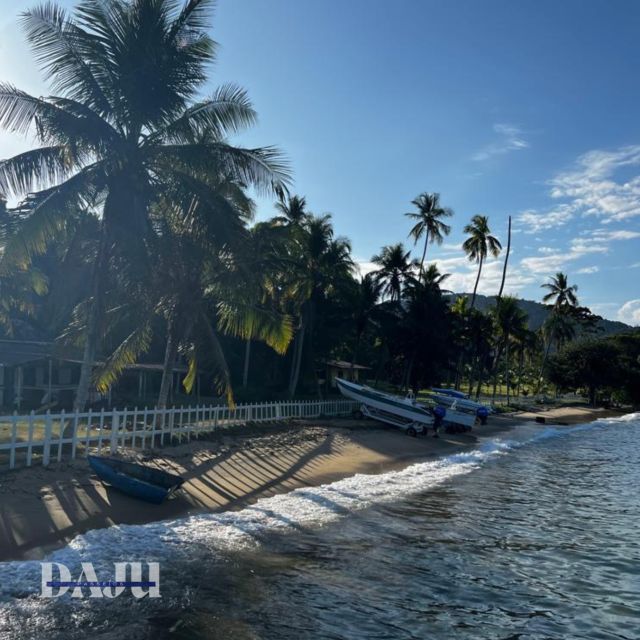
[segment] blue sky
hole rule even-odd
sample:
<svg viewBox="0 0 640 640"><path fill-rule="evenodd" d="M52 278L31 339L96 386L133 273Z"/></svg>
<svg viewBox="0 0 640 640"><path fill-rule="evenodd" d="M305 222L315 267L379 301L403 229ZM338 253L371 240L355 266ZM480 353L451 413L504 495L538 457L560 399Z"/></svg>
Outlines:
<svg viewBox="0 0 640 640"><path fill-rule="evenodd" d="M337 232L349 237L363 269L382 244L406 240L410 222L401 215L411 209L410 201L421 191L440 191L443 202L454 209L453 232L442 247L430 247L429 254L450 277L451 289L471 290L476 268L461 255L462 228L474 213L488 214L493 232L504 240L508 214L513 215L515 229L507 290L524 298L541 299L540 283L560 268L579 286L580 301L604 316L640 325L640 82L640 3L630 0L548 1L308 0L219 0L212 31L221 48L210 86L233 80L248 90L260 115L260 125L237 140L250 145L277 144L287 153L295 173L295 191L306 196L312 212L332 212ZM33 3L0 1L0 77L37 94L46 92L17 27L16 12ZM501 262L489 262L479 291L490 294L498 291ZM24 142L3 133L0 137L0 158L24 148ZM271 202L260 200L259 217L272 215Z"/></svg>

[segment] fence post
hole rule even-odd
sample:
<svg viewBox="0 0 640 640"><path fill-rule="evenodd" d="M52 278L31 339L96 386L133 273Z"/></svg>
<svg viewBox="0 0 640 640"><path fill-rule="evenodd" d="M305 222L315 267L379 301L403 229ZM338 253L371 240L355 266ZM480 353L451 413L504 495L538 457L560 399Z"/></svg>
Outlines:
<svg viewBox="0 0 640 640"><path fill-rule="evenodd" d="M117 411L118 410L114 408L112 412L111 431L110 448L110 452L113 456L117 451L118 442L119 420L119 416Z"/></svg>
<svg viewBox="0 0 640 640"><path fill-rule="evenodd" d="M65 429L66 415L64 408L60 415L58 444L57 461L60 462L62 458L63 439Z"/></svg>
<svg viewBox="0 0 640 640"><path fill-rule="evenodd" d="M72 446L71 459L75 459L76 455L77 441L79 422L79 414L76 412L74 419L72 437Z"/></svg>
<svg viewBox="0 0 640 640"><path fill-rule="evenodd" d="M50 410L47 410L45 418L45 435L43 447L43 466L48 466L50 459L51 436L52 430L52 421L51 417Z"/></svg>
<svg viewBox="0 0 640 640"><path fill-rule="evenodd" d="M11 440L10 459L9 468L12 469L15 467L15 455L17 435L17 412L14 412L12 417L11 434Z"/></svg>
<svg viewBox="0 0 640 640"><path fill-rule="evenodd" d="M32 459L33 443L34 421L34 410L32 410L29 415L28 434L28 445L26 463L27 466L31 466Z"/></svg>

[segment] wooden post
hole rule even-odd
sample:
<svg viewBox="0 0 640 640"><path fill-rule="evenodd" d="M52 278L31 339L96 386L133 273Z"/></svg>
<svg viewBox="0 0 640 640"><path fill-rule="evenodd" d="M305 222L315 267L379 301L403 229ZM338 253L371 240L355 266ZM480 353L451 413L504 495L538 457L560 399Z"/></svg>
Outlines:
<svg viewBox="0 0 640 640"><path fill-rule="evenodd" d="M51 415L48 409L45 416L45 434L43 448L43 466L48 466L50 461L50 452L52 429L52 420Z"/></svg>
<svg viewBox="0 0 640 640"><path fill-rule="evenodd" d="M118 410L114 408L112 412L111 430L110 447L110 452L112 455L116 454L118 445L119 416L117 411Z"/></svg>
<svg viewBox="0 0 640 640"><path fill-rule="evenodd" d="M33 442L34 420L34 411L32 410L29 415L28 434L28 445L26 463L27 466L31 466L32 458Z"/></svg>

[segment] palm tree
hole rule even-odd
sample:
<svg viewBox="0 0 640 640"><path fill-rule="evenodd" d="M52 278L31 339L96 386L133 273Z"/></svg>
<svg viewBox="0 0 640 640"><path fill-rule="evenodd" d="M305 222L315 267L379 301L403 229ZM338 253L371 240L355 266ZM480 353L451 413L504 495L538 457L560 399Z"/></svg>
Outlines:
<svg viewBox="0 0 640 640"><path fill-rule="evenodd" d="M547 289L548 293L543 298L543 302L548 304L551 303L555 310L565 307L575 307L579 304L576 294L578 289L577 285L573 285L569 286L567 275L559 271L555 276L551 277L551 282L542 284L541 287Z"/></svg>
<svg viewBox="0 0 640 640"><path fill-rule="evenodd" d="M410 251L405 251L405 246L401 243L393 245L388 245L383 247L381 253L373 256L371 261L380 268L372 272L373 278L382 285L382 294L389 297L394 303L400 300L404 286L412 279L415 265L410 259Z"/></svg>
<svg viewBox="0 0 640 640"><path fill-rule="evenodd" d="M22 14L27 39L57 96L35 97L6 83L0 84L0 126L14 132L34 134L42 146L0 162L0 190L11 195L30 193L30 212L18 240L5 248L13 260L27 264L33 255L43 251L63 225L70 209L78 205L94 207L101 215L101 234L93 271L86 323L83 360L75 402L76 410L85 406L103 318L104 284L110 260L115 254L139 257L146 254L151 227L148 208L170 182L181 197L195 197L212 205L220 198L201 176L212 164L230 178L265 190L282 189L289 176L279 152L273 148L245 149L229 145L226 137L255 122L256 115L244 90L227 84L205 99L196 98L207 77L206 66L214 60L216 45L206 31L214 0L189 0L181 8L172 0L140 0L128 3L117 0L82 0L73 19L52 2Z"/></svg>
<svg viewBox="0 0 640 640"><path fill-rule="evenodd" d="M362 337L370 324L374 321L379 308L380 295L382 287L381 283L377 282L371 274L366 274L358 284L354 305L353 316L355 331L355 343L352 355L351 363L352 369L356 364Z"/></svg>
<svg viewBox="0 0 640 640"><path fill-rule="evenodd" d="M475 261L478 265L478 272L473 292L471 303L471 308L474 309L476 295L482 269L483 263L489 253L494 257L498 256L502 247L498 239L492 236L488 223L488 217L480 215L473 215L471 223L465 226L464 233L469 234L470 237L465 240L463 244L463 249L467 255L470 261Z"/></svg>
<svg viewBox="0 0 640 640"><path fill-rule="evenodd" d="M543 330L547 343L540 370L537 388L537 394L541 387L544 371L551 347L558 334L571 340L576 332L573 327L573 312L578 306L577 285L569 285L567 275L562 272L557 272L555 276L551 276L551 282L540 285L549 292L543 296L543 302L551 305L551 312L545 323ZM570 329L568 325L572 325Z"/></svg>
<svg viewBox="0 0 640 640"><path fill-rule="evenodd" d="M442 284L452 275L448 273L441 273L435 263L431 263L425 271L422 279L425 287L434 289L439 292L448 293L452 293L448 290L442 289Z"/></svg>
<svg viewBox="0 0 640 640"><path fill-rule="evenodd" d="M504 296L496 300L496 305L493 311L493 315L498 333L499 342L495 360L495 369L493 391L493 396L495 400L497 381L497 366L501 354L504 353L504 361L505 381L507 389L507 406L510 401L510 348L512 336L522 334L526 328L528 319L527 315L520 307L517 298L510 296Z"/></svg>
<svg viewBox="0 0 640 640"><path fill-rule="evenodd" d="M272 218L272 222L278 225L289 226L301 226L307 219L309 214L306 209L306 198L301 196L293 195L286 196L283 192L274 206L281 215Z"/></svg>
<svg viewBox="0 0 640 640"><path fill-rule="evenodd" d="M440 206L440 195L437 193L430 193L424 192L411 202L418 208L418 213L413 212L405 213L405 216L417 220L417 222L411 230L409 234L414 240L415 245L421 238L424 234L425 239L422 257L420 263L419 277L421 278L423 273L423 268L428 244L435 241L439 244L442 244L444 237L451 232L451 227L443 222L440 218L451 217L454 212L449 208Z"/></svg>
<svg viewBox="0 0 640 640"><path fill-rule="evenodd" d="M287 295L293 302L299 313L300 321L295 340L289 384L289 396L294 397L300 377L306 336L310 336L306 349L309 359L313 364L313 335L317 304L323 296L340 286L343 281L352 277L355 265L351 257L351 246L347 239L341 237L335 238L330 214L319 217L309 215L291 239L290 275L285 276Z"/></svg>
<svg viewBox="0 0 640 640"><path fill-rule="evenodd" d="M158 207L153 210L155 227L160 231L155 246L159 259L154 283L142 290L131 315L137 317L132 330L118 346L98 373L98 387L104 391L117 379L125 365L135 361L138 355L149 349L156 315L163 317L167 326L163 372L157 407L166 407L178 353L183 352L189 363L189 371L183 382L186 392L190 392L201 364L205 362L219 392L227 395L228 403L234 403L231 376L219 334L237 337L246 340L259 339L281 354L286 351L292 336L292 324L288 317L261 306L259 298L254 295L253 276L238 260L245 235L241 227L231 230L223 242L203 227L185 221L185 217L174 208L163 209ZM245 217L251 207L245 197ZM229 190L220 185L221 193Z"/></svg>

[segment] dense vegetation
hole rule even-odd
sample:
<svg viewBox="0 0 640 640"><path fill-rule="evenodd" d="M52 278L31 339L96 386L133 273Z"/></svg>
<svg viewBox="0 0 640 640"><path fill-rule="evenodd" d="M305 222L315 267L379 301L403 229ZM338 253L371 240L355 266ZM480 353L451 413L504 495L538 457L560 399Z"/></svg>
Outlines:
<svg viewBox="0 0 640 640"><path fill-rule="evenodd" d="M183 388L191 392L198 371L218 393L266 397L323 392L324 363L331 357L369 366L373 380L413 389L445 382L477 395L487 383L494 392L506 387L507 398L544 391L547 377L562 387L587 387L594 398L594 382L565 366L576 337L597 332L598 318L578 304L576 290L560 272L544 285L549 314L539 331L532 331L517 299L499 293L491 307L479 311L476 296L486 258L501 255L502 243L492 234L487 216L475 215L465 227L464 252L479 267L472 297L453 297L446 289L446 278L429 259L428 246L450 234L453 211L441 205L438 193L422 193L412 201L410 236L419 250L419 261L403 243L385 246L372 259L376 270L360 278L347 239L335 236L330 215L314 216L303 197L291 194L289 167L276 147L244 148L231 144L230 137L255 122L256 114L244 90L227 85L201 97L217 47L207 33L213 0L190 0L181 7L171 0L80 0L72 17L51 3L22 14L26 36L55 94L44 98L31 96L12 86L0 83L0 126L10 131L34 136L40 146L0 163L0 190L19 205L1 207L0 318L6 336L55 340L82 349L82 367L75 405L85 407L91 385L104 391L118 379L127 364L144 359L164 364L157 404L166 405L172 372L179 361L188 363ZM249 188L274 196L278 215L267 221L252 225L255 206L249 195ZM617 372L604 386L628 387L626 374ZM624 343L590 343L600 349L623 348Z"/></svg>

